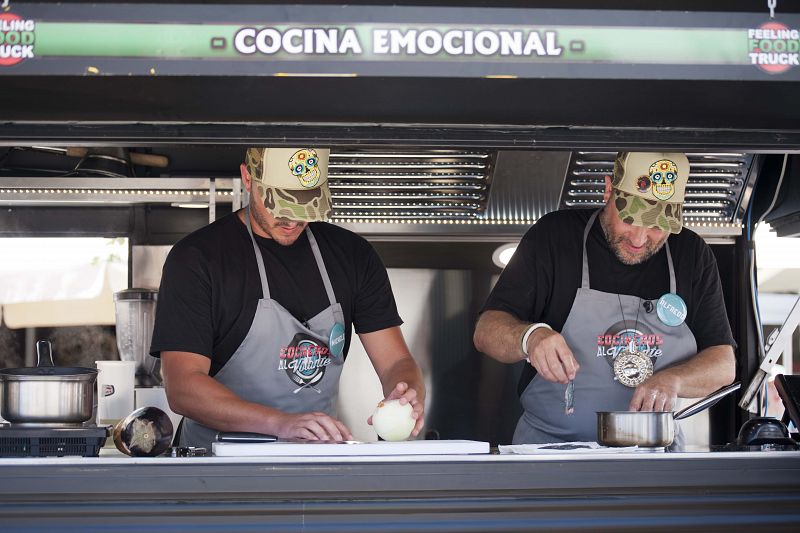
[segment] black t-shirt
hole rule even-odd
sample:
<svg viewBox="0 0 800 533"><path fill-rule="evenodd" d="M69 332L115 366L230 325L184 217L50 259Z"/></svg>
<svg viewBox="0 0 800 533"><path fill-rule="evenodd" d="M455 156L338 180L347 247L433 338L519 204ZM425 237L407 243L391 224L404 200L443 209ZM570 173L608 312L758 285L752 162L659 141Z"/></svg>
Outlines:
<svg viewBox="0 0 800 533"><path fill-rule="evenodd" d="M164 263L150 354L160 356L160 351L184 351L204 355L212 359L210 375L214 376L231 357L248 333L262 292L253 246L246 227L234 213L188 235L173 247ZM310 227L318 244L338 302L343 308L346 336L344 355L349 351L352 325L358 333L367 333L403 324L398 313L385 267L372 246L363 238L345 229L326 223L311 223ZM273 240L255 236L264 260L270 295L302 323L330 305L307 235L303 232L293 245L283 246Z"/></svg>
<svg viewBox="0 0 800 533"><path fill-rule="evenodd" d="M582 238L584 229L593 210L565 210L548 213L527 231L512 258L500 276L482 310L503 310L526 322L544 322L559 332L565 324L581 281L582 267ZM688 304L686 323L695 337L698 351L713 345L735 345L726 311L715 257L706 243L691 230L685 228L678 234L671 234L668 239L675 272L677 293ZM655 301L669 290L669 272L665 247L647 261L637 265L625 265L617 259L607 242L598 217L588 235L587 248L591 288L604 292L631 295ZM536 373L532 366L526 365L522 375L519 390L523 390Z"/></svg>

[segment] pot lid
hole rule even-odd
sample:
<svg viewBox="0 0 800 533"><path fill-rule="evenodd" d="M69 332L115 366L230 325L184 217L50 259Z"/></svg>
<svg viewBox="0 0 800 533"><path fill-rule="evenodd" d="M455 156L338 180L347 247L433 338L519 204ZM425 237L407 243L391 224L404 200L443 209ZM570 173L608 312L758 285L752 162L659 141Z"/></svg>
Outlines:
<svg viewBox="0 0 800 533"><path fill-rule="evenodd" d="M114 293L114 301L141 300L153 301L157 300L158 290L143 288L130 288Z"/></svg>
<svg viewBox="0 0 800 533"><path fill-rule="evenodd" d="M72 379L76 380L93 379L98 373L97 369L82 367L60 367L53 366L49 367L31 367L7 368L0 370L0 379L18 377L26 377L38 380L57 380Z"/></svg>

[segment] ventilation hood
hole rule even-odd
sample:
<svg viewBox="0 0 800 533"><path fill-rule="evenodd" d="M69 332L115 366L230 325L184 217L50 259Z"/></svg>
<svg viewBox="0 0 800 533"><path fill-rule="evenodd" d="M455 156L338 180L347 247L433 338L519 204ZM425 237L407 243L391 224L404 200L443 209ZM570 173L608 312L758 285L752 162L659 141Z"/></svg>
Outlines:
<svg viewBox="0 0 800 533"><path fill-rule="evenodd" d="M365 148L343 147L332 149L329 165L329 181L333 202L333 222L378 239L391 240L435 239L504 241L519 238L538 218L553 210L602 206L603 177L612 171L615 152L585 152L466 149ZM236 146L159 146L156 150L135 149L114 151L117 162L127 175L85 170L87 161L103 161L109 151L36 147L6 149L0 174L0 205L51 206L74 205L98 206L144 204L205 207L229 204L236 208L243 203L241 183L234 171L240 166L243 148ZM741 234L743 213L755 180L758 157L747 153L695 153L688 154L692 169L687 189L684 213L687 225L705 237L731 237Z"/></svg>

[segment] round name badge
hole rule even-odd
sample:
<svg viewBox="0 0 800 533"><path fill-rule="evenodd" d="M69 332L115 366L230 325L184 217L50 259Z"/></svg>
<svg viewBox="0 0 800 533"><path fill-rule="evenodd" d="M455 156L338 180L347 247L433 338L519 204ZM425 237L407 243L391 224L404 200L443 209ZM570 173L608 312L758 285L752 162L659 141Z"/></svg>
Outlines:
<svg viewBox="0 0 800 533"><path fill-rule="evenodd" d="M666 293L660 297L657 303L657 315L660 321L666 325L671 326L678 326L684 322L687 314L687 306L683 299L678 295L674 293Z"/></svg>
<svg viewBox="0 0 800 533"><path fill-rule="evenodd" d="M345 343L345 329L343 324L336 322L332 328L329 337L329 343L328 343L331 354L335 357L341 356Z"/></svg>

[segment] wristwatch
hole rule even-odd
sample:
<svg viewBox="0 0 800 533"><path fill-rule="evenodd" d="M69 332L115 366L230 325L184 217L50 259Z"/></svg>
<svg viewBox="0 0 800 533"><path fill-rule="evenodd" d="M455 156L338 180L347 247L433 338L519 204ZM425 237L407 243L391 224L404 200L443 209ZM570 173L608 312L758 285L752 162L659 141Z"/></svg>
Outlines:
<svg viewBox="0 0 800 533"><path fill-rule="evenodd" d="M521 348L527 359L529 355L527 347L528 340L531 334L537 329L542 328L552 329L548 324L541 322L532 324L526 329L521 339Z"/></svg>

